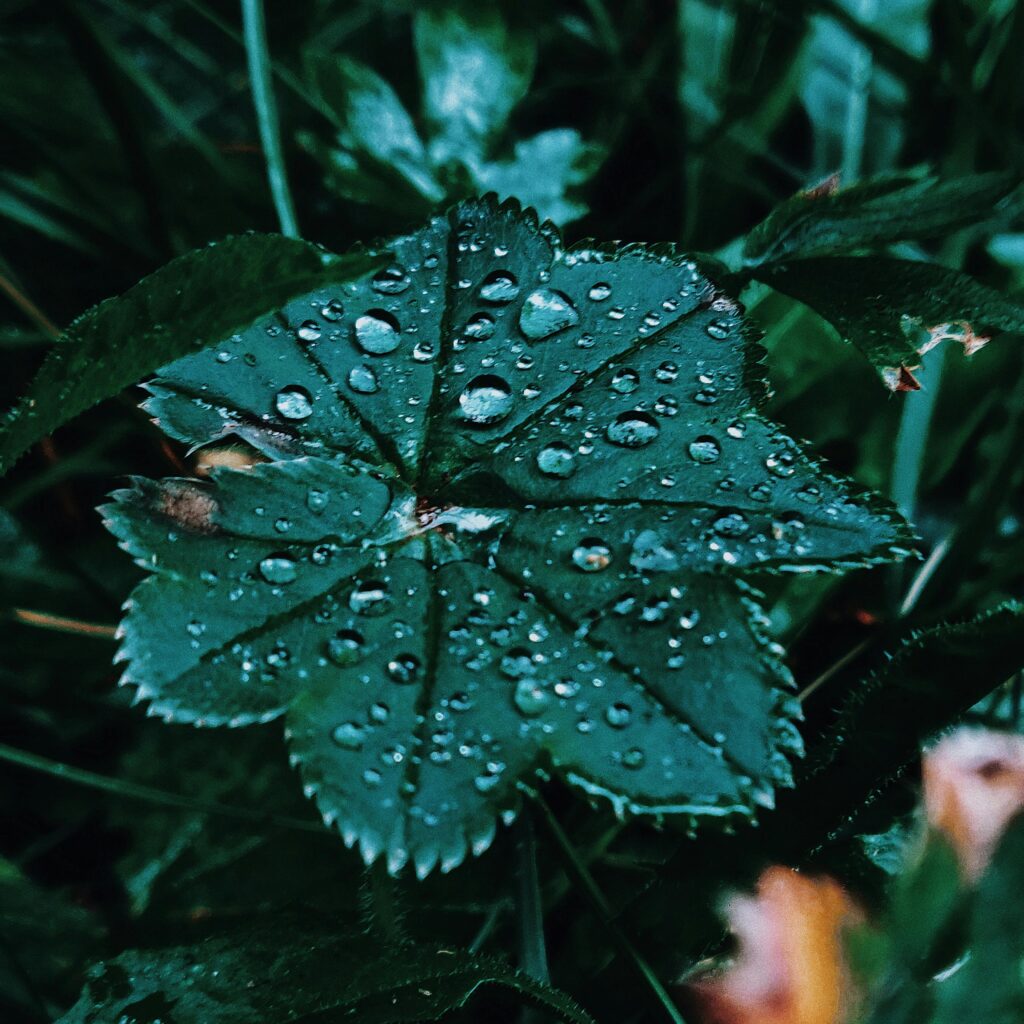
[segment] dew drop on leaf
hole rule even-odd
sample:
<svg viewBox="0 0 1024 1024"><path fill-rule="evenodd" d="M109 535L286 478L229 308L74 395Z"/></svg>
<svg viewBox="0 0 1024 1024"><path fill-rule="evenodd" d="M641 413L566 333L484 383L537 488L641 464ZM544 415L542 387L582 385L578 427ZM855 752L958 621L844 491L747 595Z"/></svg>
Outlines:
<svg viewBox="0 0 1024 1024"><path fill-rule="evenodd" d="M276 554L264 558L259 564L259 571L262 577L269 583L276 585L284 585L292 582L298 577L295 561L286 555Z"/></svg>
<svg viewBox="0 0 1024 1024"><path fill-rule="evenodd" d="M358 394L373 394L379 390L379 383L376 373L369 367L365 365L353 366L348 375L347 381L350 388Z"/></svg>
<svg viewBox="0 0 1024 1024"><path fill-rule="evenodd" d="M321 309L320 314L326 321L335 322L341 320L344 315L344 305L339 299L335 298L328 301Z"/></svg>
<svg viewBox="0 0 1024 1024"><path fill-rule="evenodd" d="M655 440L660 432L660 427L652 415L641 410L632 410L621 414L607 427L606 434L609 441L621 447L634 449L646 446Z"/></svg>
<svg viewBox="0 0 1024 1024"><path fill-rule="evenodd" d="M481 375L471 380L460 396L459 403L465 420L478 425L490 425L498 422L508 416L512 409L514 401L510 386L505 379L495 375Z"/></svg>
<svg viewBox="0 0 1024 1024"><path fill-rule="evenodd" d="M301 340L309 342L315 341L320 338L322 330L319 324L313 320L307 320L300 325L297 331L297 335Z"/></svg>
<svg viewBox="0 0 1024 1024"><path fill-rule="evenodd" d="M415 681L420 667L420 660L413 654L402 654L389 661L387 667L388 676L392 681L404 685L408 685Z"/></svg>
<svg viewBox="0 0 1024 1024"><path fill-rule="evenodd" d="M327 648L328 657L337 665L345 667L355 664L363 657L365 640L357 630L343 629L328 641Z"/></svg>
<svg viewBox="0 0 1024 1024"><path fill-rule="evenodd" d="M359 582L351 594L349 600L349 606L352 611L358 614L375 616L383 613L390 603L390 594L385 583L373 580L365 580Z"/></svg>
<svg viewBox="0 0 1024 1024"><path fill-rule="evenodd" d="M597 282L589 289L588 296L592 301L603 301L610 297L612 290L611 285L606 282Z"/></svg>
<svg viewBox="0 0 1024 1024"><path fill-rule="evenodd" d="M623 728L628 725L632 717L632 709L630 705L624 702L616 702L607 708L605 712L605 718L608 724L614 728Z"/></svg>
<svg viewBox="0 0 1024 1024"><path fill-rule="evenodd" d="M622 763L624 767L635 770L642 768L646 762L646 756L642 750L637 747L633 747L623 753L622 758Z"/></svg>
<svg viewBox="0 0 1024 1024"><path fill-rule="evenodd" d="M521 679L516 686L513 699L516 707L524 716L531 717L539 715L547 708L552 698L542 683L532 679Z"/></svg>
<svg viewBox="0 0 1024 1024"><path fill-rule="evenodd" d="M541 340L579 322L579 316L570 299L562 293L553 289L540 288L528 295L520 312L519 325L521 331L530 340Z"/></svg>
<svg viewBox="0 0 1024 1024"><path fill-rule="evenodd" d="M402 293L410 286L411 280L404 267L397 264L392 264L378 272L373 278L371 284L372 288L380 294L393 295Z"/></svg>
<svg viewBox="0 0 1024 1024"><path fill-rule="evenodd" d="M612 559L611 550L605 542L597 538L585 538L574 549L572 553L572 561L582 571L590 573L601 571L608 567Z"/></svg>
<svg viewBox="0 0 1024 1024"><path fill-rule="evenodd" d="M275 406L279 414L284 418L295 421L301 421L311 416L313 409L313 399L309 392L303 387L296 385L291 385L280 390L277 394L275 400Z"/></svg>
<svg viewBox="0 0 1024 1024"><path fill-rule="evenodd" d="M356 343L365 353L373 355L384 355L395 351L399 346L401 340L399 323L392 315L383 310L372 310L356 319L353 328Z"/></svg>
<svg viewBox="0 0 1024 1024"><path fill-rule="evenodd" d="M631 368L625 368L616 372L612 378L611 382L611 386L614 391L623 394L631 393L639 387L640 381L639 373L635 370Z"/></svg>
<svg viewBox="0 0 1024 1024"><path fill-rule="evenodd" d="M569 446L561 442L554 442L541 449L537 456L536 462L539 469L545 475L558 478L567 478L575 472L575 454Z"/></svg>
<svg viewBox="0 0 1024 1024"><path fill-rule="evenodd" d="M702 435L689 444L687 451L690 458L695 462L701 464L708 464L716 462L722 453L718 441L709 435Z"/></svg>
<svg viewBox="0 0 1024 1024"><path fill-rule="evenodd" d="M520 289L516 277L508 271L496 270L487 276L481 285L479 292L480 297L485 301L496 304L506 304L512 301L518 296Z"/></svg>
<svg viewBox="0 0 1024 1024"><path fill-rule="evenodd" d="M463 331L464 337L473 340L485 340L493 336L495 329L495 322L493 317L486 313L478 313L468 320Z"/></svg>
<svg viewBox="0 0 1024 1024"><path fill-rule="evenodd" d="M335 744L343 749L358 751L363 747L365 727L355 722L345 722L335 727L331 734L332 739Z"/></svg>

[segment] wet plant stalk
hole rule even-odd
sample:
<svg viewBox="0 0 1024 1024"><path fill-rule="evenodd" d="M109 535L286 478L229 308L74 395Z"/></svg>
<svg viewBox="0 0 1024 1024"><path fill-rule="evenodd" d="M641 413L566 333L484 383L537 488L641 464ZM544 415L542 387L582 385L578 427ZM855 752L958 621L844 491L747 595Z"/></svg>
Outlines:
<svg viewBox="0 0 1024 1024"><path fill-rule="evenodd" d="M282 234L289 237L300 237L288 183L280 137L280 129L272 82L272 74L267 44L264 12L262 0L241 0L243 28L251 89L267 171L268 183Z"/></svg>
<svg viewBox="0 0 1024 1024"><path fill-rule="evenodd" d="M519 815L516 824L516 902L520 970L541 984L549 984L550 980L544 931L544 918L536 855L536 840L532 817L532 808L528 803ZM540 1020L534 1009L526 1007L521 1018L523 1024L532 1024Z"/></svg>

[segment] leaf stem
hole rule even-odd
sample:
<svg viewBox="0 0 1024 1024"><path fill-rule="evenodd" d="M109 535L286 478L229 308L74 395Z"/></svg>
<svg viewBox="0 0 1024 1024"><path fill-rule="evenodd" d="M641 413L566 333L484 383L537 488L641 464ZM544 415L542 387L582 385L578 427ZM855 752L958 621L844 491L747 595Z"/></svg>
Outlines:
<svg viewBox="0 0 1024 1024"><path fill-rule="evenodd" d="M241 0L243 28L251 89L267 171L267 177L282 235L299 238L299 233L286 173L280 137L280 129L276 104L273 91L269 54L267 45L264 12L262 0Z"/></svg>
<svg viewBox="0 0 1024 1024"><path fill-rule="evenodd" d="M581 860L568 837L547 804L539 794L531 790L526 790L528 795L539 810L563 857L568 871L589 901L608 931L617 947L637 968L668 1018L675 1024L686 1024L676 1005L648 962L616 922L611 908L586 865Z"/></svg>
<svg viewBox="0 0 1024 1024"><path fill-rule="evenodd" d="M516 876L517 896L516 901L519 944L519 966L527 975L544 984L548 984L550 980L545 943L543 906L541 897L536 855L536 840L531 813L532 808L528 805L522 809L516 823Z"/></svg>
<svg viewBox="0 0 1024 1024"><path fill-rule="evenodd" d="M5 744L0 744L0 760L77 784L127 798L175 808L193 810L241 820L320 834L328 834L321 823L288 816L272 814L198 799L125 780L109 777L15 748Z"/></svg>
<svg viewBox="0 0 1024 1024"><path fill-rule="evenodd" d="M40 628L82 636L87 636L110 640L116 639L116 626L87 622L71 618L19 608L14 608L12 612L13 618L18 622Z"/></svg>

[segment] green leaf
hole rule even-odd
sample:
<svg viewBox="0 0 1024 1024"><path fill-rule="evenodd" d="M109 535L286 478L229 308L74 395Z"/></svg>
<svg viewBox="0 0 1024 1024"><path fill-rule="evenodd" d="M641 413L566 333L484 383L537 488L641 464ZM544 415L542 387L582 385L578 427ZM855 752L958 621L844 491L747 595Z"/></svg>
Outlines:
<svg viewBox="0 0 1024 1024"><path fill-rule="evenodd" d="M292 755L322 813L369 862L384 853L393 871L411 859L421 875L488 847L498 818L517 813L520 781L551 771L622 813L748 815L791 777L786 755L800 748L780 650L767 639L750 574L864 566L906 554L909 531L889 506L828 473L756 410L765 390L757 348L737 306L670 247L584 245L567 251L532 212L488 198L460 204L415 234L386 243L396 263L346 286L298 296L272 318L161 371L148 407L168 433L192 444L242 439L270 460L249 470L220 470L211 481L137 481L105 509L110 527L150 575L133 593L123 626L125 674L155 715L202 725L239 725L284 715Z"/></svg>
<svg viewBox="0 0 1024 1024"><path fill-rule="evenodd" d="M935 986L936 1008L931 1024L954 1024L969 1020L974 1024L1014 1024L1024 1018L1024 975L1021 968L1024 955L1024 820L1018 817L1009 827L979 885L968 925L968 959L950 978Z"/></svg>
<svg viewBox="0 0 1024 1024"><path fill-rule="evenodd" d="M466 1004L477 990L488 985L508 990L519 1000L544 1009L555 1019L572 1024L592 1024L592 1018L561 992L536 982L499 961L454 950L405 945L380 946L366 935L340 934L336 928L289 916L275 922L214 935L199 945L130 951L94 968L79 1002L60 1020L60 1024L116 1024L128 1020L174 1019L175 1024L248 1024L256 1020L270 1024L317 1019L342 1020L347 1014L362 1024L389 1024L433 1020Z"/></svg>
<svg viewBox="0 0 1024 1024"><path fill-rule="evenodd" d="M430 4L417 9L414 22L414 39L424 91L424 113L432 133L431 155L437 165L456 160L471 166L481 160L489 141L502 131L514 107L524 97L531 81L536 57L536 44L532 35L510 30L495 7L484 4L458 7L450 4Z"/></svg>
<svg viewBox="0 0 1024 1024"><path fill-rule="evenodd" d="M946 180L907 174L882 176L839 190L829 190L829 182L822 188L800 193L776 207L767 219L750 232L744 246L744 260L749 264L826 255L891 244L898 241L934 238L964 226L1008 219L1021 208L1022 192L1017 175L993 173Z"/></svg>
<svg viewBox="0 0 1024 1024"><path fill-rule="evenodd" d="M765 264L751 271L758 279L814 309L865 356L891 391L917 390L919 386L912 371L921 365L921 357L936 345L949 340L961 344L967 356L981 348L994 333L1024 331L1024 307L960 272L933 264L882 257L830 257Z"/></svg>
<svg viewBox="0 0 1024 1024"><path fill-rule="evenodd" d="M271 235L245 235L231 238L180 257L148 277L121 296L99 304L74 321L48 355L39 372L17 405L6 414L0 434L0 472L10 467L31 445L101 400L112 397L164 363L244 328L274 309L298 291L331 281L340 284L371 265L364 255L337 257L307 243Z"/></svg>
<svg viewBox="0 0 1024 1024"><path fill-rule="evenodd" d="M542 217L562 224L581 218L587 210L585 204L566 197L574 188L583 184L594 174L603 154L596 147L586 144L575 129L552 129L516 143L513 158L508 161L483 163L474 170L475 180L482 192L493 191L500 195L515 195L526 205L534 207Z"/></svg>
<svg viewBox="0 0 1024 1024"><path fill-rule="evenodd" d="M339 152L329 151L327 162L336 172L344 167L343 156L347 157L362 173L358 176L368 178L368 188L379 187L379 178L397 178L431 203L440 202L445 196L429 165L426 150L409 114L390 85L371 69L355 61L340 56L316 54L307 63L308 74L315 92L327 113L337 125ZM350 197L366 201L364 195L349 186Z"/></svg>

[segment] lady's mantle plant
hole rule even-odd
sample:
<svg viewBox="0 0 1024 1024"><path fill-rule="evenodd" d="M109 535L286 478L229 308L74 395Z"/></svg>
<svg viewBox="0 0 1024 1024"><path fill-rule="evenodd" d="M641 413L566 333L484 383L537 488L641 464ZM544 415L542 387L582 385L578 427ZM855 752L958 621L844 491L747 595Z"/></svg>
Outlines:
<svg viewBox="0 0 1024 1024"><path fill-rule="evenodd" d="M298 295L271 317L159 372L147 407L167 434L192 446L245 442L259 457L249 469L217 469L210 479L137 480L104 509L110 529L150 575L131 595L122 627L124 677L157 716L202 726L239 726L284 717L290 752L323 815L369 861L385 854L390 870L450 868L489 845L498 818L515 815L521 786L539 773L555 773L591 796L607 797L621 814L748 815L790 779L787 757L800 749L781 651L765 637L752 575L830 570L895 559L907 553L908 528L886 504L825 471L757 410L765 392L758 347L738 308L688 259L666 246L584 244L565 251L555 230L515 202L468 201L369 254L385 260L354 282Z"/></svg>

